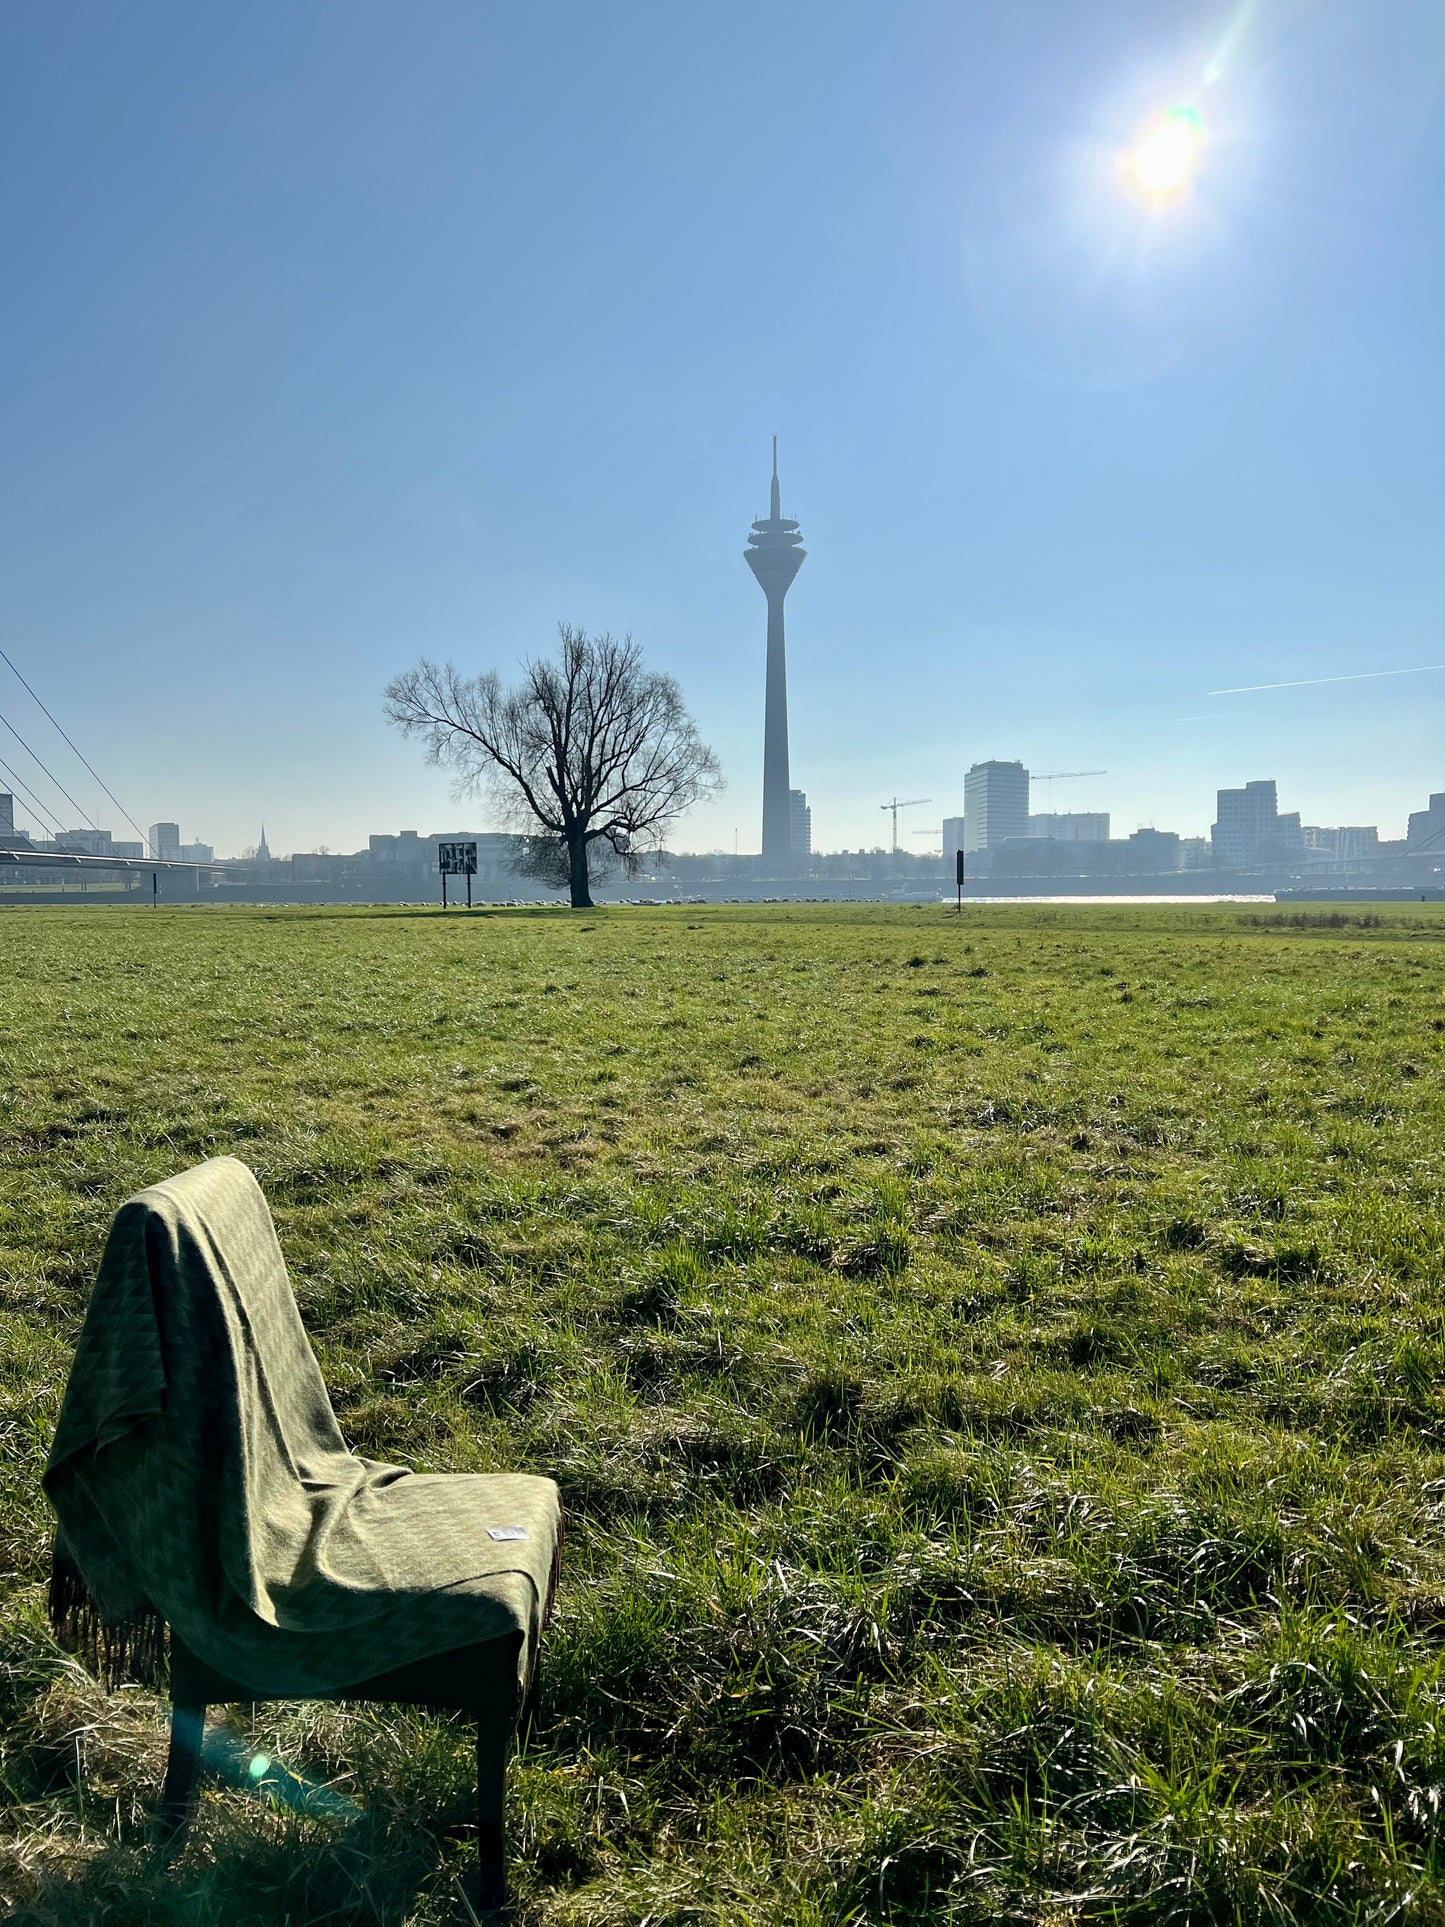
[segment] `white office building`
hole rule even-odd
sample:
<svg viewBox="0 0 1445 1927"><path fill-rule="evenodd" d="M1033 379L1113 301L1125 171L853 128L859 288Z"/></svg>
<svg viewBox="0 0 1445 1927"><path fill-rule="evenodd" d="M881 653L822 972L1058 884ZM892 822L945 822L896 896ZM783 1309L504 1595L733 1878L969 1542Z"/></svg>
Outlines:
<svg viewBox="0 0 1445 1927"><path fill-rule="evenodd" d="M966 773L964 847L968 853L997 847L1009 838L1029 835L1029 772L1020 761L991 760L975 765Z"/></svg>

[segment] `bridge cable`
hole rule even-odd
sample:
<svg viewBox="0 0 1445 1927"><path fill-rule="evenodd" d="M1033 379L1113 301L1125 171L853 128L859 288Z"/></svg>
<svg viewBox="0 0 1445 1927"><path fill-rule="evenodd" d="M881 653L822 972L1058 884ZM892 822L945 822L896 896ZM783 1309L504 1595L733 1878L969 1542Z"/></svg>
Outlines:
<svg viewBox="0 0 1445 1927"><path fill-rule="evenodd" d="M21 745L62 795L80 815L85 823L92 829L99 829L93 820L31 747L3 714L0 714L0 722Z"/></svg>
<svg viewBox="0 0 1445 1927"><path fill-rule="evenodd" d="M19 777L8 764L0 759L0 772L6 775L17 790L21 791L29 800L28 813L35 816L42 830L51 836L63 833L53 812L48 809Z"/></svg>
<svg viewBox="0 0 1445 1927"><path fill-rule="evenodd" d="M0 647L0 656L50 722L127 822L140 836L144 847L149 847L149 839L146 833L120 802L34 690L5 651Z"/></svg>

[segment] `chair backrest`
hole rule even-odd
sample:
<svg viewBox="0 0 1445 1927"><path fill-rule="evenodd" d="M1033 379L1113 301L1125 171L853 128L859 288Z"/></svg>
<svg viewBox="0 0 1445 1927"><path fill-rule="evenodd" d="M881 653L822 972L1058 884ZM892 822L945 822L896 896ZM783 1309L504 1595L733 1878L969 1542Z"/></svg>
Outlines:
<svg viewBox="0 0 1445 1927"><path fill-rule="evenodd" d="M266 1200L252 1172L236 1159L220 1158L194 1168L130 1198L116 1216L75 1356L45 1482L75 1559L104 1613L127 1612L142 1598L178 1627L198 1629L237 1609L275 1624L274 1590L295 1575L315 1528L309 1488L349 1484L361 1468L345 1447L293 1296Z"/></svg>

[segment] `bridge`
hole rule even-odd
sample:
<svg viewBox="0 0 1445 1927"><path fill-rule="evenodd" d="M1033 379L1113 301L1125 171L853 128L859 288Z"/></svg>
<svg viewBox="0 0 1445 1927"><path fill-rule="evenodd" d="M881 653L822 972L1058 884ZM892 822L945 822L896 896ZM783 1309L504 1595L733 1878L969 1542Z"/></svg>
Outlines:
<svg viewBox="0 0 1445 1927"><path fill-rule="evenodd" d="M8 871L39 870L91 876L100 873L151 874L153 902L157 897L159 878L162 874L190 875L199 892L202 874L208 875L222 867L214 863L204 864L172 860L124 858L55 851L0 849L0 879Z"/></svg>

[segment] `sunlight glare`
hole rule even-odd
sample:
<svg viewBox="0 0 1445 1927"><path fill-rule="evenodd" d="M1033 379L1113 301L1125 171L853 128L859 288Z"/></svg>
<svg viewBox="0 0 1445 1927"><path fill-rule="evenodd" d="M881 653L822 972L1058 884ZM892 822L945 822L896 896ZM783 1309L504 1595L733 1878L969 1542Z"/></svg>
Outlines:
<svg viewBox="0 0 1445 1927"><path fill-rule="evenodd" d="M1201 118L1196 109L1176 105L1140 138L1130 157L1131 170L1137 182L1150 194L1160 196L1173 193L1183 185L1191 173L1198 149L1202 128Z"/></svg>

